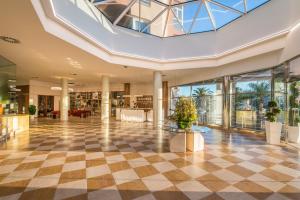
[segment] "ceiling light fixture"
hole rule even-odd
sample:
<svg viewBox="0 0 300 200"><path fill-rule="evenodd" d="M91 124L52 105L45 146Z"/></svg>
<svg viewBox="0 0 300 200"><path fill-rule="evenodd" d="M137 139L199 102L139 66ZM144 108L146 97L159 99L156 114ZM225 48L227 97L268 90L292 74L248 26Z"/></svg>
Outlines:
<svg viewBox="0 0 300 200"><path fill-rule="evenodd" d="M63 89L60 87L51 87L51 90L57 91L61 91Z"/></svg>
<svg viewBox="0 0 300 200"><path fill-rule="evenodd" d="M4 41L12 44L17 44L21 42L17 39L11 37L5 36L0 36L0 39Z"/></svg>
<svg viewBox="0 0 300 200"><path fill-rule="evenodd" d="M61 91L62 89L63 88L59 87L53 86L55 87L51 87L51 90L56 91ZM68 88L69 93L70 92L73 92L75 90L72 88Z"/></svg>

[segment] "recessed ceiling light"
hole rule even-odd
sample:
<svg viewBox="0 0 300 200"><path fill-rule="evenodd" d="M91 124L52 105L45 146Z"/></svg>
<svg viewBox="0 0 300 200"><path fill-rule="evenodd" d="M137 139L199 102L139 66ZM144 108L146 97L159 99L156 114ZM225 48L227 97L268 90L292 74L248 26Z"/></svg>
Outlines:
<svg viewBox="0 0 300 200"><path fill-rule="evenodd" d="M5 36L0 36L0 39L6 42L14 44L20 43L21 42L17 39L11 37Z"/></svg>

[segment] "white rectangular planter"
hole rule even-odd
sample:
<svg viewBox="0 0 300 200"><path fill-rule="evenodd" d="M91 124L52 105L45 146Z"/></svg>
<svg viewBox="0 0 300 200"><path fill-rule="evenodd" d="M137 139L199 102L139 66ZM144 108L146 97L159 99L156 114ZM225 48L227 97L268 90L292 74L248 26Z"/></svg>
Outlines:
<svg viewBox="0 0 300 200"><path fill-rule="evenodd" d="M288 138L289 142L297 143L300 144L300 127L299 125L297 126L288 126Z"/></svg>
<svg viewBox="0 0 300 200"><path fill-rule="evenodd" d="M188 133L186 135L186 142L187 150L194 152L201 151L204 149L204 139L201 133L197 131L192 131L194 132Z"/></svg>
<svg viewBox="0 0 300 200"><path fill-rule="evenodd" d="M182 132L178 133L170 134L169 139L170 152L186 152L186 134L185 132Z"/></svg>
<svg viewBox="0 0 300 200"><path fill-rule="evenodd" d="M265 122L266 132L266 137L267 143L272 144L279 145L280 143L281 131L282 127L282 123L278 122L271 122L267 121Z"/></svg>

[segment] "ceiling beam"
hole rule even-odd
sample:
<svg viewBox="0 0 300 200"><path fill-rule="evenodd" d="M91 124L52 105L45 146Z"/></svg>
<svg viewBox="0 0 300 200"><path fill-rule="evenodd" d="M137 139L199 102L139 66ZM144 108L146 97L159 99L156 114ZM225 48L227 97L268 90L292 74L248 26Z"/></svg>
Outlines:
<svg viewBox="0 0 300 200"><path fill-rule="evenodd" d="M210 3L211 1L211 3L216 5L226 10L229 10L239 14L243 14L241 15L245 14L245 13L234 8L229 7L220 3L216 2L213 0L209 0Z"/></svg>
<svg viewBox="0 0 300 200"><path fill-rule="evenodd" d="M245 13L248 13L247 2L247 0L243 0L244 4L244 7Z"/></svg>
<svg viewBox="0 0 300 200"><path fill-rule="evenodd" d="M163 37L165 37L165 35L167 24L169 19L169 15L171 7L172 6L168 6L167 15L166 21L164 26L163 33Z"/></svg>
<svg viewBox="0 0 300 200"><path fill-rule="evenodd" d="M171 9L171 10L176 19L177 23L178 22L181 27L184 34L186 34L186 32L185 32L183 24L181 24L179 19L178 18L178 17L174 12L172 8Z"/></svg>
<svg viewBox="0 0 300 200"><path fill-rule="evenodd" d="M94 3L95 0L92 0L92 2L95 6L105 4L113 3L115 0L106 0L98 2L96 2Z"/></svg>
<svg viewBox="0 0 300 200"><path fill-rule="evenodd" d="M190 34L194 25L195 22L201 10L203 3L201 0L200 2L196 12L194 18L193 16L193 20L190 28L188 34Z"/></svg>
<svg viewBox="0 0 300 200"><path fill-rule="evenodd" d="M132 0L124 10L117 18L113 23L113 25L117 25L119 22L125 15L134 4L135 4L137 0Z"/></svg>
<svg viewBox="0 0 300 200"><path fill-rule="evenodd" d="M215 31L217 30L216 25L215 19L211 11L211 9L207 1L204 1L205 7L207 11L211 22Z"/></svg>
<svg viewBox="0 0 300 200"><path fill-rule="evenodd" d="M166 7L154 18L153 18L152 22L151 20L149 24L148 22L148 25L144 27L141 31L142 32L145 30L155 21L169 8L167 7Z"/></svg>

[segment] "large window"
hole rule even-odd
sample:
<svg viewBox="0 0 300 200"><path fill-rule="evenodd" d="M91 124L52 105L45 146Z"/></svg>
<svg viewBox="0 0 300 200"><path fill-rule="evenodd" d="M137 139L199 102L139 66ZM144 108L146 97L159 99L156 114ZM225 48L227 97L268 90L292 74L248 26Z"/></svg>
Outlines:
<svg viewBox="0 0 300 200"><path fill-rule="evenodd" d="M198 124L203 125L222 125L222 118L223 110L222 112L223 98L223 92L222 81L212 80L211 81L207 81L189 85L187 86L183 86L173 87L171 90L171 114L175 107L176 103L179 97L183 97L190 98L194 100L197 108L198 116Z"/></svg>
<svg viewBox="0 0 300 200"><path fill-rule="evenodd" d="M262 71L245 74L240 75L232 77L231 84L230 103L231 101L231 127L252 129L259 130L264 130L264 116L266 112L268 103L271 99L271 86L272 70L266 70Z"/></svg>

